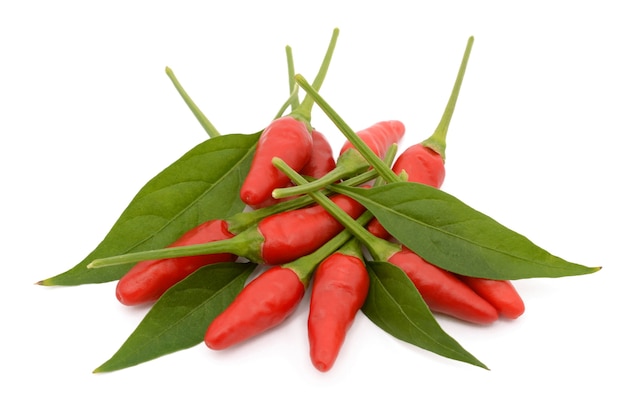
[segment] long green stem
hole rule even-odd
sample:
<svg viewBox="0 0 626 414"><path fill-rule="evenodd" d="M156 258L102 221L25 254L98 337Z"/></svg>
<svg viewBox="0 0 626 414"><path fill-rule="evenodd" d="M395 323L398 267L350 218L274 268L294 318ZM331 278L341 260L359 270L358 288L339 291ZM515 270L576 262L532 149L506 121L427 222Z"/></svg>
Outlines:
<svg viewBox="0 0 626 414"><path fill-rule="evenodd" d="M454 86L441 119L432 136L422 142L422 145L430 148L439 154L443 160L445 160L446 138L449 125L453 114L464 76L474 40L473 36L468 39L462 62L458 71Z"/></svg>
<svg viewBox="0 0 626 414"><path fill-rule="evenodd" d="M365 229L362 224L355 220L321 192L315 191L309 194L316 202L324 208L338 221L355 237L364 244L376 260L385 260L395 252L400 250L400 246L375 236ZM304 184L308 181L282 160L278 158L273 158L273 164L284 173L296 184ZM365 222L370 221L374 216L367 210L362 216Z"/></svg>
<svg viewBox="0 0 626 414"><path fill-rule="evenodd" d="M288 200L255 210L247 211L235 214L226 220L228 223L230 232L236 234L255 224L264 218L274 214L307 206L315 202L308 194L303 196ZM378 174L373 169L364 173L344 181L343 185L357 186L376 178ZM324 190L325 195L329 193L327 190Z"/></svg>
<svg viewBox="0 0 626 414"><path fill-rule="evenodd" d="M328 71L339 33L339 29L335 27L329 45L322 63L315 78L312 86L316 91L320 89ZM304 119L305 121L310 123L312 109L315 102L309 96L305 96L302 102L292 114L293 116Z"/></svg>
<svg viewBox="0 0 626 414"><path fill-rule="evenodd" d="M298 99L298 85L295 85L294 90L293 90L288 98L283 104L273 119L277 119L283 116L287 109L290 105L293 106L295 101L299 100Z"/></svg>
<svg viewBox="0 0 626 414"><path fill-rule="evenodd" d="M369 164L360 154L357 150L351 148L342 154L339 158L334 169L323 176L315 180L302 185L274 189L271 196L278 199L292 196L304 194L321 189L329 185L338 181L366 171L370 168Z"/></svg>
<svg viewBox="0 0 626 414"><path fill-rule="evenodd" d="M187 93L177 79L172 70L168 67L166 67L166 73L185 102L196 118L200 123L210 137L212 138L221 134L218 131L214 126L202 112Z"/></svg>
<svg viewBox="0 0 626 414"><path fill-rule="evenodd" d="M395 182L399 181L398 176L369 148L337 113L317 92L306 80L302 75L298 74L295 77L296 82L306 91L307 97L311 97L316 104L320 107L337 127L345 136L348 140L378 173L386 182Z"/></svg>
<svg viewBox="0 0 626 414"><path fill-rule="evenodd" d="M287 45L286 48L287 68L288 76L289 92L292 93L297 90L297 85L294 78L295 74L295 70L292 49L291 47ZM292 112L296 110L300 103L297 94L291 102L291 108Z"/></svg>

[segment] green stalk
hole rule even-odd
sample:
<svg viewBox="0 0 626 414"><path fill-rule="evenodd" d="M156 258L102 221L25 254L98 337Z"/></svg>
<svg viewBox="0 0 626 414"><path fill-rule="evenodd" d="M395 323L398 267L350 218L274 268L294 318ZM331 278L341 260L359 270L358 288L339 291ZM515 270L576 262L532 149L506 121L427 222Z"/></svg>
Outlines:
<svg viewBox="0 0 626 414"><path fill-rule="evenodd" d="M289 92L292 93L297 90L297 85L294 78L295 74L295 70L294 66L293 55L291 47L287 45L286 48L286 56L287 60L288 74ZM292 112L296 110L300 103L296 93L295 99L291 100L291 108Z"/></svg>
<svg viewBox="0 0 626 414"><path fill-rule="evenodd" d="M450 96L444 112L437 127L432 135L421 143L423 145L438 153L445 162L446 139L448 128L453 114L464 76L474 40L473 36L468 39L468 40L462 61Z"/></svg>
<svg viewBox="0 0 626 414"><path fill-rule="evenodd" d="M334 28L331 40L322 63L315 78L312 86L316 91L320 89L327 73L336 44L339 33L339 28ZM310 124L311 120L311 114L314 103L315 103L310 96L306 96L298 107L293 111L291 115L296 118L306 122Z"/></svg>
<svg viewBox="0 0 626 414"><path fill-rule="evenodd" d="M324 208L338 221L355 237L364 244L375 260L384 261L402 248L399 245L377 237L366 230L360 222L365 221L365 223L369 222L374 216L368 210L361 216L364 220L356 221L321 192L315 191L309 194L316 202ZM273 164L284 173L295 183L299 185L308 182L304 178L279 158L273 158Z"/></svg>
<svg viewBox="0 0 626 414"><path fill-rule="evenodd" d="M212 138L221 134L218 131L198 107L184 89L177 79L172 70L167 66L165 70L168 76L183 99L196 118L200 123L210 137Z"/></svg>
<svg viewBox="0 0 626 414"><path fill-rule="evenodd" d="M337 113L317 92L306 80L302 75L298 74L295 77L296 82L305 90L307 94L327 115L331 120L363 157L378 173L386 182L395 182L399 181L398 176L369 148L347 124Z"/></svg>
<svg viewBox="0 0 626 414"><path fill-rule="evenodd" d="M294 199L284 201L276 204L254 210L237 213L226 220L228 223L230 232L236 234L257 223L264 218L272 215L286 211L304 207L315 202L308 194ZM378 174L373 170L371 170L345 181L343 184L351 186L358 186L376 178ZM329 194L329 191L324 190L325 194Z"/></svg>
<svg viewBox="0 0 626 414"><path fill-rule="evenodd" d="M273 119L277 119L283 116L289 106L293 106L295 100L297 103L298 97L298 85L295 85L294 89L291 93L287 99L283 104Z"/></svg>

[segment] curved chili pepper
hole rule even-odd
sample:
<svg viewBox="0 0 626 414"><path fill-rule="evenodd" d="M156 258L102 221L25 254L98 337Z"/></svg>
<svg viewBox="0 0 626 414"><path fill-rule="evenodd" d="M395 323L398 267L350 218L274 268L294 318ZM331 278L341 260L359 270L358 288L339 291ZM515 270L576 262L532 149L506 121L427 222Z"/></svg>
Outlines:
<svg viewBox="0 0 626 414"><path fill-rule="evenodd" d="M516 319L524 313L525 309L524 302L510 280L497 280L464 276L457 275L458 278L466 284L479 295L494 306L501 316L508 319Z"/></svg>
<svg viewBox="0 0 626 414"><path fill-rule="evenodd" d="M313 364L319 371L326 372L333 366L347 333L358 311L366 300L369 287L369 277L361 255L360 248L356 239L352 239L349 243L328 257L317 267L313 279L308 322L308 335L310 347L310 357Z"/></svg>
<svg viewBox="0 0 626 414"><path fill-rule="evenodd" d="M314 129L312 132L312 150L310 160L299 172L304 176L312 177L317 179L322 177L331 171L336 167L336 163L331 145L325 136L319 131Z"/></svg>
<svg viewBox="0 0 626 414"><path fill-rule="evenodd" d="M448 315L464 321L480 324L488 324L498 320L498 312L494 307L451 273L427 262L415 253L402 245L402 249L389 257L388 262L394 264L404 271L419 291L427 305L432 311Z"/></svg>
<svg viewBox="0 0 626 414"><path fill-rule="evenodd" d="M293 312L304 296L305 286L294 271L288 267L276 266L269 269L254 279L240 292L232 303L219 315L212 322L207 329L204 340L206 345L211 349L218 350L224 349L246 340L263 332L279 324Z"/></svg>
<svg viewBox="0 0 626 414"><path fill-rule="evenodd" d="M116 288L116 297L123 305L135 305L156 300L168 289L201 267L211 264L236 260L238 256L228 253L213 254L181 257L177 258L142 261L133 266L118 282ZM187 232L176 241L170 245L171 247L197 244L229 239L235 236L228 229L228 223L223 220L211 220L196 227Z"/></svg>
<svg viewBox="0 0 626 414"><path fill-rule="evenodd" d="M272 159L277 156L283 159L295 170L301 170L311 157L312 147L312 140L311 131L307 124L291 116L284 116L273 121L261 134L249 171L240 189L240 196L243 202L251 206L260 205L270 198L273 190L288 184L290 180L272 165Z"/></svg>

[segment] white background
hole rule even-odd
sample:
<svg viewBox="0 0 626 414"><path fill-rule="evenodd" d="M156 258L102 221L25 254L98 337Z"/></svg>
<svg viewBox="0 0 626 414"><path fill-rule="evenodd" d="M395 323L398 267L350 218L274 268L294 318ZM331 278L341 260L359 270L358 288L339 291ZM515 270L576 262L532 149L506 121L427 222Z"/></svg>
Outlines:
<svg viewBox="0 0 626 414"><path fill-rule="evenodd" d="M2 260L0 370L0 411L13 413L63 410L67 413L207 412L218 409L228 412L347 412L370 411L435 413L475 409L484 413L571 412L624 413L624 336L623 198L625 123L626 26L619 2L539 1L507 2L273 1L136 2L4 1L0 7L0 176L2 180ZM393 339L359 313L334 369L322 375L309 362L306 335L306 301L284 325L238 348L222 352L209 351L203 344L124 371L98 375L90 373L119 347L148 310L125 308L114 299L114 284L49 289L33 283L71 268L95 247L139 188L163 168L207 137L164 74L168 65L221 133L252 133L264 127L288 94L284 46L292 45L297 71L312 81L335 26L341 30L333 61L321 93L355 130L384 119L399 118L408 126L404 145L421 141L434 130L449 94L468 36L475 35L475 44L448 137L447 176L444 189L565 259L604 269L593 275L550 280L527 280L516 283L528 311L518 320L481 328L442 318L440 322L460 343L490 367L490 371L443 359ZM344 139L317 108L312 122L332 140L336 151Z"/></svg>

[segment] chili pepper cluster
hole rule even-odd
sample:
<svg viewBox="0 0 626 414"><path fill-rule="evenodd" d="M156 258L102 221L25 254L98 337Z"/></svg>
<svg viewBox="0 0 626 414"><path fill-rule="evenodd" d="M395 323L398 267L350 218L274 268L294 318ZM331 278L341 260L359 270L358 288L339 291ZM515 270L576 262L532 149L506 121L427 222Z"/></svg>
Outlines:
<svg viewBox="0 0 626 414"><path fill-rule="evenodd" d="M145 321L112 358L95 371L104 372L123 368L203 342L211 349L220 350L236 345L279 325L301 305L307 289L311 289L307 327L311 362L319 371L328 371L334 365L351 324L360 310L394 336L447 357L486 367L441 330L433 315L441 314L474 324L491 324L500 318L515 319L524 313L524 303L511 280L527 277L552 277L595 272L600 268L589 268L560 260L548 254L535 264L538 275L503 274L497 277L479 270L460 268L452 261L429 259L432 248L405 236L401 229L419 220L402 221L396 197L376 199L377 191L408 192L412 203L422 202L421 191L444 199L458 209L466 208L440 191L445 175L446 136L474 40L469 38L450 98L440 122L432 136L418 142L405 143L405 124L398 120L379 120L355 133L318 93L326 75L338 33L336 29L314 83L309 84L303 76L294 74L290 48L287 48L290 96L274 119L251 139L248 161L237 173L243 178L230 187L234 206L246 206L241 211L205 220L181 230L168 244L149 249L108 251L98 250L81 265L81 272L118 268L117 272L91 278L90 283L117 280L116 297L124 305L154 304ZM189 297L194 308L180 316L194 333L195 342L178 341L170 324L156 331L171 307L182 304L191 287L206 287L203 298ZM326 136L315 128L310 116L315 103L330 117L347 139L336 157ZM167 73L216 146L236 138L220 135L195 105L168 68ZM172 336L174 345L136 357L138 347L162 333ZM72 274L41 281L44 285L89 283ZM404 331L397 319L407 317L422 337ZM191 313L201 307L204 317L193 321ZM411 301L404 310L399 308L398 296ZM425 224L438 228L446 227L434 219ZM301 88L307 93L301 103L297 95ZM553 260L561 266L560 274L554 272ZM224 203L223 199L212 199L211 203ZM517 265L505 263L503 270ZM384 296L394 299L385 304ZM398 153L400 143L406 148Z"/></svg>

